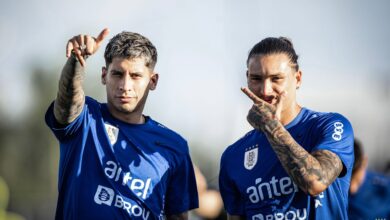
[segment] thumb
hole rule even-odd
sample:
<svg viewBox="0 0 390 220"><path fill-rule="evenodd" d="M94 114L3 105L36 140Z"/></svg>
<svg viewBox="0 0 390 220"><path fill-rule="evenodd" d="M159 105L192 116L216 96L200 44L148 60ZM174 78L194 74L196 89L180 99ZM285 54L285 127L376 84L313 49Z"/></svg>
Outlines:
<svg viewBox="0 0 390 220"><path fill-rule="evenodd" d="M286 97L287 93L286 91L283 91L279 96L277 101L275 105L276 106L275 117L278 121L279 120L281 119L281 115L283 108L283 102Z"/></svg>
<svg viewBox="0 0 390 220"><path fill-rule="evenodd" d="M108 28L104 28L106 29L103 29L97 37L95 41L96 41L97 46L101 46L100 45L106 36L109 34L110 30Z"/></svg>

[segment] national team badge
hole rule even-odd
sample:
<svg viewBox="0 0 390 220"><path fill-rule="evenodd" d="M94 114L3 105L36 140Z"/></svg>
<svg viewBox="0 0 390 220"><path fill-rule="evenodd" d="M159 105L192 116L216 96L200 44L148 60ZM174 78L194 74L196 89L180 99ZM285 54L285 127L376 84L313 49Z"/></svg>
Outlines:
<svg viewBox="0 0 390 220"><path fill-rule="evenodd" d="M118 137L119 129L116 127L109 124L106 124L105 122L105 126L108 137L111 144L112 145L114 145L116 142Z"/></svg>
<svg viewBox="0 0 390 220"><path fill-rule="evenodd" d="M258 158L258 146L257 144L253 146L246 149L244 159L244 166L247 170L251 170L256 165Z"/></svg>

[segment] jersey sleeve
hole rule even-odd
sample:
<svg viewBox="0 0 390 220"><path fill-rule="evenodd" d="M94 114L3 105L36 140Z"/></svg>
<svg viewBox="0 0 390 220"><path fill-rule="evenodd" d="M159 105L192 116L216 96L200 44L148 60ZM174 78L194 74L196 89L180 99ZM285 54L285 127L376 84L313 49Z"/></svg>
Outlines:
<svg viewBox="0 0 390 220"><path fill-rule="evenodd" d="M89 99L86 98L86 100L82 111L78 117L71 123L65 126L58 123L54 115L54 101L52 102L47 111L45 115L45 119L46 123L51 130L59 141L62 142L68 139L74 135L82 129L83 125L87 123L88 119L88 105Z"/></svg>
<svg viewBox="0 0 390 220"><path fill-rule="evenodd" d="M165 211L166 215L180 214L189 210L193 209L198 208L198 195L195 176L193 165L188 151L183 155L181 156L181 160L179 164L175 168L171 175L167 188L165 203ZM186 148L188 149L187 143Z"/></svg>
<svg viewBox="0 0 390 220"><path fill-rule="evenodd" d="M229 215L234 215L245 216L244 203L244 202L238 189L233 180L232 180L229 175L229 171L228 167L227 169L228 161L225 154L223 154L221 160L219 178L219 188L223 201L225 209Z"/></svg>
<svg viewBox="0 0 390 220"><path fill-rule="evenodd" d="M335 113L330 113L330 115L324 119L319 123L320 133L316 145L313 149L313 151L320 150L328 150L334 153L339 157L343 164L343 170L339 177L345 176L347 170L350 171L352 170L354 159L353 146L354 140L354 136L352 127L350 123L346 118L339 114Z"/></svg>

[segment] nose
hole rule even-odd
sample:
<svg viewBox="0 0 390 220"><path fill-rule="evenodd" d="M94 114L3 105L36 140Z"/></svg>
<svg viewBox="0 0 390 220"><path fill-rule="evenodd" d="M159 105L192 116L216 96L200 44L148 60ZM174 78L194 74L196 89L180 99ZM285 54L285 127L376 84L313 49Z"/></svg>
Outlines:
<svg viewBox="0 0 390 220"><path fill-rule="evenodd" d="M264 80L262 84L261 85L260 91L262 96L265 97L266 97L272 94L273 89L272 88L272 82L271 84L270 80Z"/></svg>
<svg viewBox="0 0 390 220"><path fill-rule="evenodd" d="M127 76L122 77L119 87L120 91L128 91L132 90L133 84L132 80L130 76L126 75Z"/></svg>

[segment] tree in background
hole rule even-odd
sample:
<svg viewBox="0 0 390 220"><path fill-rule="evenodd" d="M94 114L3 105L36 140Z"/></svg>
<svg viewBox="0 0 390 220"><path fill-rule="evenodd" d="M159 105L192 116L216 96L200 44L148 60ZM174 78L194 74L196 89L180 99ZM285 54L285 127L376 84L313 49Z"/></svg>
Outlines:
<svg viewBox="0 0 390 220"><path fill-rule="evenodd" d="M57 195L57 177L59 148L57 143L44 123L44 114L49 103L53 101L57 85L59 74L55 74L59 70L51 71L45 70L41 68L32 68L31 81L31 94L18 94L21 102L25 101L26 97L33 97L32 104L26 111L24 115L20 116L17 120L11 121L4 112L0 112L0 174L6 181L9 185L10 191L10 199L9 210L20 213L28 219L53 219L55 210ZM19 92L16 88L13 92Z"/></svg>

